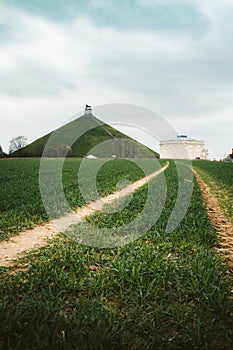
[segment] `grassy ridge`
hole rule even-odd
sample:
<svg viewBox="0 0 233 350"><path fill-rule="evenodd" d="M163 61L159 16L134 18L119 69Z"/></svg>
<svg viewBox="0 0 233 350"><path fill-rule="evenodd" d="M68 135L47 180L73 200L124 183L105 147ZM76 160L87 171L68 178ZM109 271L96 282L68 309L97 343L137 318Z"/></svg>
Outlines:
<svg viewBox="0 0 233 350"><path fill-rule="evenodd" d="M21 159L19 160L1 161L0 168L0 182L1 186L0 199L0 240L6 239L15 234L25 229L30 229L36 224L40 224L48 220L41 198L39 187L39 174L40 160L27 160ZM125 178L132 182L144 176L143 171L134 163L129 160L112 160L103 165L98 173L96 183L100 196L102 196L115 191L117 182ZM85 202L80 192L78 184L78 172L81 160L69 159L65 161L63 171L63 180L64 192L71 208L74 209L85 204ZM90 164L98 164L100 160L89 160ZM57 160L48 160L55 168ZM152 161L146 160L140 161L148 164ZM53 192L55 207L56 194Z"/></svg>
<svg viewBox="0 0 233 350"><path fill-rule="evenodd" d="M214 162L198 161L194 161L193 164L194 167L198 172L206 183L210 187L213 194L215 194L218 200L219 204L224 210L229 219L233 222L233 162Z"/></svg>
<svg viewBox="0 0 233 350"><path fill-rule="evenodd" d="M176 200L177 190L174 163L166 170L167 196L166 205L158 222L148 233L138 240L121 248L100 250L80 245L61 236L49 245L25 258L14 269L2 269L0 318L0 344L3 349L155 349L232 349L232 320L230 316L232 305L229 282L225 280L222 263L212 246L216 239L216 234L210 224L202 198L201 191L196 182L192 199L187 215L178 228L170 234L164 234L165 226ZM147 188L145 187L136 192L129 206L119 213L90 217L89 221L98 226L111 219L111 225L116 226L129 219L141 211ZM158 179L154 179L155 186Z"/></svg>
<svg viewBox="0 0 233 350"><path fill-rule="evenodd" d="M47 156L52 157L60 156L58 150L60 145L67 145L72 147L71 152L67 153L69 157L83 157L90 152L95 155L97 155L93 149L96 145L100 145L107 140L112 140L112 144L108 146L108 148L100 146L100 157L111 157L111 155L116 154L120 157L133 157L132 151L130 151L124 142L128 140L132 140L131 138L93 116L82 116L62 126L58 129L40 138L23 148L12 153L11 156L16 157L41 157L46 145L50 139L50 142L46 154ZM135 141L134 140L135 148L133 153L139 157L143 157L148 156L148 148L140 143ZM151 150L151 153L158 157L157 153ZM117 141L113 141L113 138L122 139Z"/></svg>

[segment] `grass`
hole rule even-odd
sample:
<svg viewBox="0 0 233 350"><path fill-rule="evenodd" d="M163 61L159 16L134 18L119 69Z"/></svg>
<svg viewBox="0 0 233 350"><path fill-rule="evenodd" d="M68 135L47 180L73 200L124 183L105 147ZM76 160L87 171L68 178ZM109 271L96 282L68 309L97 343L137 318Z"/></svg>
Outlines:
<svg viewBox="0 0 233 350"><path fill-rule="evenodd" d="M39 173L40 159L28 160L20 159L16 160L1 161L0 166L0 182L1 186L0 199L0 240L4 240L26 229L33 228L35 224L41 224L47 221L48 217L43 205L39 188ZM101 197L116 190L116 185L120 180L125 179L132 182L145 175L139 166L129 160L119 160L115 160L107 161L99 170L96 181L91 179L91 184L96 184ZM63 180L64 192L71 208L74 209L86 203L80 192L78 182L78 172L81 161L80 159L67 159L64 164L63 173ZM59 196L52 187L54 179L50 175L51 189L46 189L52 192L51 196L52 200L51 206L56 207L56 200L59 200ZM101 164L100 160L85 160L85 163L90 165L85 178L89 179L95 164ZM139 164L147 164L148 171L150 171L151 160L138 160ZM47 160L54 168L59 160L54 160L51 159ZM91 193L88 195L93 198L93 189L86 187ZM151 167L151 171L155 170Z"/></svg>
<svg viewBox="0 0 233 350"><path fill-rule="evenodd" d="M132 153L124 142L132 139L119 131L92 116L82 116L62 126L58 129L40 138L18 151L16 151L11 155L14 157L41 157L47 144L47 156L60 156L56 153L60 145L68 145L72 147L71 152L67 155L70 157L84 157L90 152L95 155L97 151L93 149L98 145L101 145L104 141L109 140L113 142L109 143L108 148L100 146L101 157L111 157L112 154L116 154L121 157L129 157L125 153L130 153L132 158ZM139 157L145 157L148 153L148 148L138 142L134 141L135 146L134 153ZM157 152L151 151L157 158L158 156ZM121 140L115 141L112 137L120 139ZM122 147L127 149L122 150Z"/></svg>
<svg viewBox="0 0 233 350"><path fill-rule="evenodd" d="M220 205L223 209L226 215L233 224L233 162L226 163L228 162L217 162L195 161L193 163L194 167L198 172L209 187L210 187L211 191L216 197Z"/></svg>
<svg viewBox="0 0 233 350"><path fill-rule="evenodd" d="M165 173L167 184L167 193L166 204L162 214L155 226L138 240L122 247L111 249L97 249L81 245L61 235L40 250L31 253L12 268L2 268L0 287L1 291L0 318L0 346L5 349L141 349L232 349L232 301L230 297L231 281L225 278L225 269L220 258L212 246L216 241L216 233L209 221L203 201L200 189L196 182L191 203L187 214L181 224L170 234L164 234L167 220L173 208L177 193L175 165L171 164ZM147 190L146 186L137 191L128 207L118 213L93 215L88 221L97 227L105 224L115 227L129 220L141 211Z"/></svg>

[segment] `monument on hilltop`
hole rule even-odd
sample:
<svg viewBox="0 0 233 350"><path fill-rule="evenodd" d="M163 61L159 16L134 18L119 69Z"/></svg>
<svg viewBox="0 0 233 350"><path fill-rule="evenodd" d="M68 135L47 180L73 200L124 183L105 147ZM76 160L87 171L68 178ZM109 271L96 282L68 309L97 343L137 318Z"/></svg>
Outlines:
<svg viewBox="0 0 233 350"><path fill-rule="evenodd" d="M84 115L92 115L92 109L90 105L86 104L85 110L84 111Z"/></svg>

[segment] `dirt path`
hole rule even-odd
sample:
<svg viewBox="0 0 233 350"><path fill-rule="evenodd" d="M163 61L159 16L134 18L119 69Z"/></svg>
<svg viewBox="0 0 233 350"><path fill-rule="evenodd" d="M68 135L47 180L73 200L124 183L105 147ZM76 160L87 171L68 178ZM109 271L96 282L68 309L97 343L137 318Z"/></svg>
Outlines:
<svg viewBox="0 0 233 350"><path fill-rule="evenodd" d="M7 241L0 243L0 266L10 266L14 264L14 260L26 254L27 251L33 249L38 248L46 244L48 239L55 237L60 232L62 232L68 228L71 224L75 224L81 221L86 217L94 213L103 209L104 205L108 204L131 193L142 186L151 179L164 171L168 167L169 163L168 161L165 166L159 170L129 185L123 189L100 199L87 205L77 209L76 211L68 214L58 219L55 219L46 224L40 226L36 226L34 229L25 231Z"/></svg>
<svg viewBox="0 0 233 350"><path fill-rule="evenodd" d="M233 272L233 226L231 222L225 217L224 212L219 206L217 200L215 196L211 194L210 188L206 185L197 172L193 170L198 182L201 187L203 192L203 196L205 201L209 217L216 228L218 233L218 243L216 247L228 265L230 271Z"/></svg>

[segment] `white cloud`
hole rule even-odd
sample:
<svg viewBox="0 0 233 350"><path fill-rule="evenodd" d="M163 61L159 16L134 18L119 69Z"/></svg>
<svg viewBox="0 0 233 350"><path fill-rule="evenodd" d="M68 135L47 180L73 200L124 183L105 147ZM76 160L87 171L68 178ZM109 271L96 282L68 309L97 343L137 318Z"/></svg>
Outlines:
<svg viewBox="0 0 233 350"><path fill-rule="evenodd" d="M209 148L217 153L218 149L210 135L216 135L212 122L228 134L228 130L224 126L230 123L232 107L232 86L233 72L231 68L233 50L230 44L230 34L233 28L227 17L227 8L232 8L228 1L224 0L225 7L220 7L220 1L192 1L210 20L210 26L204 37L195 37L186 32L157 31L125 30L107 27L100 28L94 25L89 17L79 17L67 22L52 22L47 19L11 8L0 6L0 23L9 27L8 40L0 42L0 95L2 127L1 141L6 149L8 141L11 137L24 133L31 140L58 126L68 117L81 109L85 103L100 104L111 102L125 102L139 104L159 110L178 129L187 129L192 137L192 130L197 135L209 137L211 141ZM221 154L224 147L229 147L223 134L221 144ZM101 5L95 1L95 6Z"/></svg>

